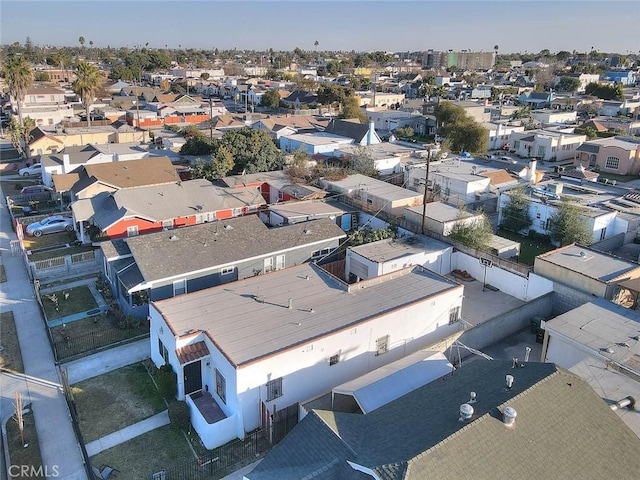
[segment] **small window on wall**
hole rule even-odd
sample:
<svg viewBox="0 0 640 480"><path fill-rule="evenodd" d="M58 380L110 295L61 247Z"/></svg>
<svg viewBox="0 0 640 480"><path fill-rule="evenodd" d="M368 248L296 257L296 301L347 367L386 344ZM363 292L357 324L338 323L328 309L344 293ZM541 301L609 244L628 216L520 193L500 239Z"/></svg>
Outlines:
<svg viewBox="0 0 640 480"><path fill-rule="evenodd" d="M381 355L387 352L388 351L389 341L389 335L384 335L386 336L381 337L376 340L376 355Z"/></svg>
<svg viewBox="0 0 640 480"><path fill-rule="evenodd" d="M216 394L221 398L222 402L226 404L226 381L223 375L215 368L215 382Z"/></svg>
<svg viewBox="0 0 640 480"><path fill-rule="evenodd" d="M172 229L173 229L174 225L174 224L173 220L164 220L162 223L163 229L167 230Z"/></svg>
<svg viewBox="0 0 640 480"><path fill-rule="evenodd" d="M158 338L158 344L159 352L163 359L165 364L169 364L169 353L166 347L160 338Z"/></svg>
<svg viewBox="0 0 640 480"><path fill-rule="evenodd" d="M461 307L457 306L451 309L450 308L449 317L449 323L450 325L455 323L459 321L460 319L460 308Z"/></svg>
<svg viewBox="0 0 640 480"><path fill-rule="evenodd" d="M270 401L282 396L283 395L282 388L282 377L269 381L266 386L267 388L267 396L266 401Z"/></svg>

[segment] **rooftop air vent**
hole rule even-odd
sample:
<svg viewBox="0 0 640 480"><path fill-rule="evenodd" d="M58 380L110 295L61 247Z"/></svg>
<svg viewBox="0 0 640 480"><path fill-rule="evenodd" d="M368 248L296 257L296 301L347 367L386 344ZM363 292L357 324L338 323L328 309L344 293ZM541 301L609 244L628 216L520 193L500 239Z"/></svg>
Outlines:
<svg viewBox="0 0 640 480"><path fill-rule="evenodd" d="M226 230L230 230L234 228L232 226L227 224L226 226L225 224L223 228Z"/></svg>
<svg viewBox="0 0 640 480"><path fill-rule="evenodd" d="M460 405L459 411L460 415L459 421L466 422L468 422L472 418L474 411L473 407L467 403Z"/></svg>
<svg viewBox="0 0 640 480"><path fill-rule="evenodd" d="M170 241L174 241L178 239L179 238L175 235L170 235L169 238Z"/></svg>
<svg viewBox="0 0 640 480"><path fill-rule="evenodd" d="M514 379L515 378L511 375L506 375L505 377L506 387L507 389L511 389L513 385Z"/></svg>
<svg viewBox="0 0 640 480"><path fill-rule="evenodd" d="M512 427L515 425L515 421L517 414L516 410L514 408L510 407L506 407L504 410L503 415L503 422L505 426Z"/></svg>

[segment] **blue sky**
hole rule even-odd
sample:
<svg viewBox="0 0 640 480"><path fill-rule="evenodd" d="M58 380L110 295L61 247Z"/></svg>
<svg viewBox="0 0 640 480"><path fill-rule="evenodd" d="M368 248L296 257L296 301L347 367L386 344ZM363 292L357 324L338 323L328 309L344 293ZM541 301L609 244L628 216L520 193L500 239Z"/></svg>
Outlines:
<svg viewBox="0 0 640 480"><path fill-rule="evenodd" d="M640 53L640 2L636 0L620 1L520 1L516 0L490 1L430 1L349 1L298 0L280 1L226 1L212 0L190 1L133 1L93 0L61 1L1 0L0 5L0 41L4 44L25 41L28 35L36 45L77 45L80 36L100 47L134 46L149 43L149 47L219 48L292 50L297 47L313 51L315 41L319 41L319 49L368 51L372 50L401 51L464 49L490 52L497 43L500 52L538 52L543 49L588 52L593 46L598 52Z"/></svg>

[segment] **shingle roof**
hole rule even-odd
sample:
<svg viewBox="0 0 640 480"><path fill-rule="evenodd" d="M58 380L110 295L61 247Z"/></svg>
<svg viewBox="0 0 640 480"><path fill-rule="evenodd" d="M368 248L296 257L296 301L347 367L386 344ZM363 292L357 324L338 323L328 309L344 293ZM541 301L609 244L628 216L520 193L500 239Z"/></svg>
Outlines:
<svg viewBox="0 0 640 480"><path fill-rule="evenodd" d="M136 261L145 281L150 282L195 271L236 263L247 259L332 239L345 238L345 233L330 219L322 219L299 224L269 229L255 214L218 222L199 225L163 232L153 233L142 236L129 238L126 241Z"/></svg>
<svg viewBox="0 0 640 480"><path fill-rule="evenodd" d="M203 340L192 344L188 344L175 350L180 364L188 363L208 355L210 353L206 344Z"/></svg>
<svg viewBox="0 0 640 480"><path fill-rule="evenodd" d="M91 214L95 224L104 230L120 220L137 217L156 222L178 218L194 216L198 213L204 214L237 208L262 205L266 203L260 193L255 189L232 189L213 186L209 181L203 179L131 188L124 188L112 193L102 192L90 199L90 207L85 206L81 208L90 208ZM72 203L72 209L76 210L76 204L80 204L83 200Z"/></svg>
<svg viewBox="0 0 640 480"><path fill-rule="evenodd" d="M332 119L324 131L329 133L354 139L357 142L361 142L367 134L369 130L369 125L367 125L346 120Z"/></svg>
<svg viewBox="0 0 640 480"><path fill-rule="evenodd" d="M499 170L495 171L487 172L482 172L478 175L490 178L490 184L495 186L498 185L514 182L514 177L505 170Z"/></svg>
<svg viewBox="0 0 640 480"><path fill-rule="evenodd" d="M483 478L502 479L527 478L634 478L640 466L640 441L608 407L587 384L574 375L548 363L529 363L523 368L512 368L511 362L478 360L464 365L451 375L430 383L366 415L315 410L303 419L246 478L253 480L277 478L282 480L306 478L333 479L333 472L348 461L372 470L381 478L398 479L439 479ZM469 391L477 392L473 418L467 423L459 421L458 407L469 400ZM515 426L509 429L501 421L504 410L508 405L517 411ZM505 388L505 377L508 373L515 378L511 391ZM357 478L347 469L342 469L340 478L346 480Z"/></svg>

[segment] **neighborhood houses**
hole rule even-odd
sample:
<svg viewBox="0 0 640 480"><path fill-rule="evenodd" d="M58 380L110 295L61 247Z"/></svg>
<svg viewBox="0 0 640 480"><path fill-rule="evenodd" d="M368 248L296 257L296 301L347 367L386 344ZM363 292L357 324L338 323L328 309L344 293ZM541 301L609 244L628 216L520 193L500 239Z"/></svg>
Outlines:
<svg viewBox="0 0 640 480"><path fill-rule="evenodd" d="M586 30L575 35L589 50L577 50L568 35L554 50L518 51L476 39L473 51L458 45L475 13L464 23L450 15L452 37L430 43L407 26L412 44L404 44L395 22L436 6L427 1L410 13L376 3L377 18L347 2L340 8L361 18L353 28L373 48L329 42L348 38L328 20L321 36L300 4L279 14L307 20L312 43L284 49L277 46L283 23L257 38L252 25L239 25L255 48L229 34L224 4L191 3L180 15L219 16L221 33L202 47L182 25L159 17L151 33L137 2L130 3L110 41L57 17L62 28L82 33L76 45L56 46L53 30L14 39L10 20L0 53L0 180L5 207L0 244L0 372L3 478L19 478L15 466L37 469L37 478L152 480L221 478L246 479L635 478L640 467L640 57L631 47L609 52ZM518 3L504 7L530 32L534 25ZM245 5L246 17L269 19L262 5ZM492 19L485 28L513 45ZM384 36L374 31L381 18L388 23Z"/></svg>

